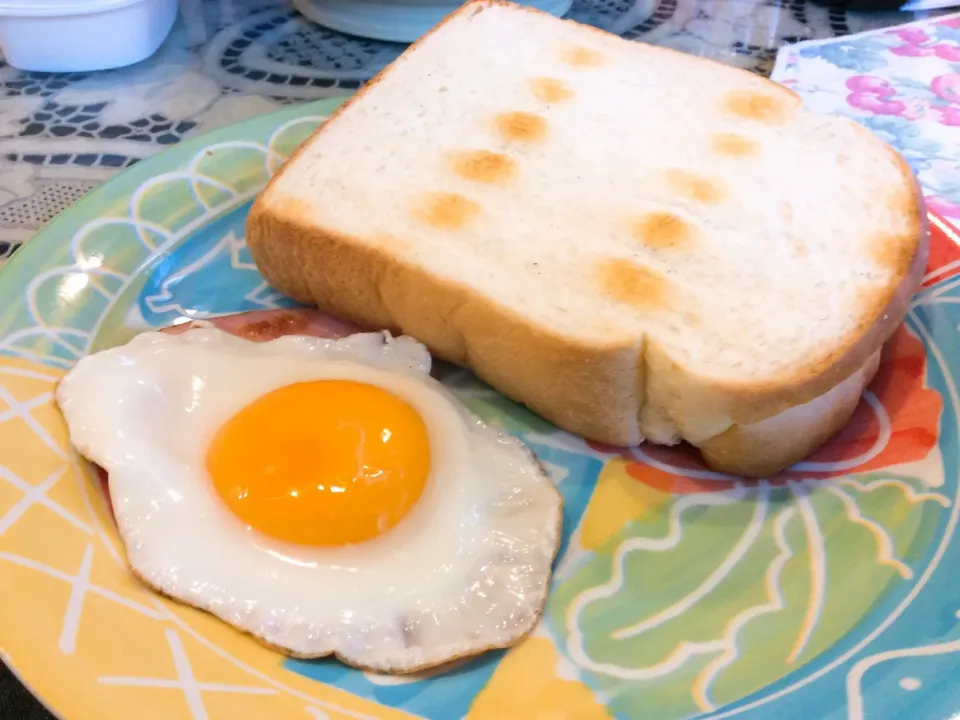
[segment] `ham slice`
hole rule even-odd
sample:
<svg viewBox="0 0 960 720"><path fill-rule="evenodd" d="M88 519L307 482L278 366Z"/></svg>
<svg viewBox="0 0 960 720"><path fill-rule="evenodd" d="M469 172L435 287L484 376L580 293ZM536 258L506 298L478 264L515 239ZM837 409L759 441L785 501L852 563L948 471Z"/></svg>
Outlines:
<svg viewBox="0 0 960 720"><path fill-rule="evenodd" d="M315 309L280 309L274 310L253 311L217 317L199 322L187 322L165 328L161 331L177 335L189 329L210 324L221 330L252 341L265 342L287 335L305 335L321 338L340 338L359 332L361 328Z"/></svg>

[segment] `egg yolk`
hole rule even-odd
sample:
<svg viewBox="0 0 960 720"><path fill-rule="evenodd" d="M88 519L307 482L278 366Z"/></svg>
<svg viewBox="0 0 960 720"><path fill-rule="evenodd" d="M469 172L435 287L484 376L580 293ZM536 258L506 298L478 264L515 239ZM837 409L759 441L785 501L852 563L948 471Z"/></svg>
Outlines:
<svg viewBox="0 0 960 720"><path fill-rule="evenodd" d="M363 542L389 531L409 512L422 494L430 470L430 451L427 432L421 417L409 404L382 388L353 381L326 380L292 384L267 393L240 411L218 430L209 448L205 464L214 486L230 510L248 525L269 536L296 544L332 546Z"/></svg>

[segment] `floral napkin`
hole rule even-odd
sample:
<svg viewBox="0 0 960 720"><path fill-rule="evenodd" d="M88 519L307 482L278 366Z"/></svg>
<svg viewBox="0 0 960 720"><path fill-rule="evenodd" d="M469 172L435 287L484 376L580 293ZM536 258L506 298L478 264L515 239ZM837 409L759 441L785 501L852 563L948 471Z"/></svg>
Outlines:
<svg viewBox="0 0 960 720"><path fill-rule="evenodd" d="M805 42L783 48L779 53L772 77L801 95L807 107L814 111L845 115L868 127L902 153L917 174L924 191L929 209L956 223L960 222L960 13L891 28L828 40Z"/></svg>

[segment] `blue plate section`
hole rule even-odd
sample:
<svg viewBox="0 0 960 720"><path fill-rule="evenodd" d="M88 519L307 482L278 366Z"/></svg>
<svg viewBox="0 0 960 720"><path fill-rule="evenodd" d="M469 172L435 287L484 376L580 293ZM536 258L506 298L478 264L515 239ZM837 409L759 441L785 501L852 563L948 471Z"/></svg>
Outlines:
<svg viewBox="0 0 960 720"><path fill-rule="evenodd" d="M245 222L249 206L247 202L196 231L173 252L158 263L140 294L139 309L145 321L155 327L170 325L179 317L201 318L236 312L292 307L296 304L269 286L256 269L245 242Z"/></svg>

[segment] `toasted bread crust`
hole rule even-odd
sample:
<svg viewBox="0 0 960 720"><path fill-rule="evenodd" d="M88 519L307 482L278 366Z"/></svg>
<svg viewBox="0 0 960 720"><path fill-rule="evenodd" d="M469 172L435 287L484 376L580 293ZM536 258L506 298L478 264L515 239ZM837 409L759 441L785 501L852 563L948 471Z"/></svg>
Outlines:
<svg viewBox="0 0 960 720"><path fill-rule="evenodd" d="M918 187L911 201L917 209L917 235L913 238L914 250L910 262L896 281L865 296L856 332L837 339L835 344L801 366L761 381L751 378L727 382L697 375L672 363L677 369L675 373L656 374L656 384L667 385L663 392L673 395L667 410L681 437L697 445L723 432L732 424L750 425L774 416L792 407L802 405L826 393L858 371L879 348L891 337L906 315L911 299L922 281L929 253L929 241L926 217L922 210L922 201ZM651 387L651 397L658 392Z"/></svg>
<svg viewBox="0 0 960 720"><path fill-rule="evenodd" d="M752 475L763 474L778 464L797 461L827 438L820 432L799 433L793 441L763 455L778 462L751 459L767 442L760 433L742 430L826 394L868 365L902 320L924 273L929 248L920 189L907 164L890 148L871 135L883 151L893 153L910 190L902 196L904 212L916 221L910 234L886 239L899 261L893 281L866 294L856 329L802 364L774 376L728 380L701 374L684 366L654 340L624 337L604 345L590 345L531 323L509 307L462 284L442 278L370 244L312 224L303 204L274 192L276 177L253 205L248 220L247 242L257 266L272 285L299 301L316 303L320 308L366 326L387 328L417 337L440 357L467 366L498 390L572 433L613 445L633 445L647 438L660 442L686 440L703 448L708 462ZM332 124L390 71L388 67L334 114L303 147ZM830 434L848 418L846 395L843 410L829 413ZM469 3L453 15L475 12L499 3L483 1ZM771 83L771 89L799 100L794 92Z"/></svg>
<svg viewBox="0 0 960 720"><path fill-rule="evenodd" d="M766 477L801 460L821 446L831 436L847 424L854 412L864 390L874 377L879 366L881 354L878 350L852 375L819 398L786 410L782 413L750 425L735 424L722 433L700 444L700 450L708 466L723 472L751 477Z"/></svg>
<svg viewBox="0 0 960 720"><path fill-rule="evenodd" d="M639 341L629 345L585 346L532 324L508 308L494 304L469 288L438 278L383 251L297 221L297 213L257 202L248 216L248 244L256 262L269 283L295 299L329 309L362 327L383 328L420 339L440 358L468 367L504 394L523 403L560 426L586 437L605 438L623 446L642 441L636 425L636 411L643 404Z"/></svg>
<svg viewBox="0 0 960 720"><path fill-rule="evenodd" d="M268 281L297 300L312 303L367 328L385 328L420 339L439 357L469 367L492 386L570 432L611 445L634 445L646 437L667 443L681 438L701 447L708 462L719 469L751 476L762 476L800 460L846 423L862 390L875 372L879 348L901 322L913 290L914 280L904 281L870 327L838 363L802 384L774 388L708 385L657 352L653 344L638 339L635 343L587 346L530 323L521 316L466 287L437 277L377 249L297 221L297 211L256 203L248 219L248 241L255 260ZM846 392L823 408L820 421L769 437L764 422L826 394L849 379L857 382L855 393ZM666 418L677 432L664 438L654 426ZM925 267L925 245L911 267ZM707 435L697 435L696 430L707 427L720 429ZM685 417L687 409L699 414ZM867 351L866 360L854 364Z"/></svg>

